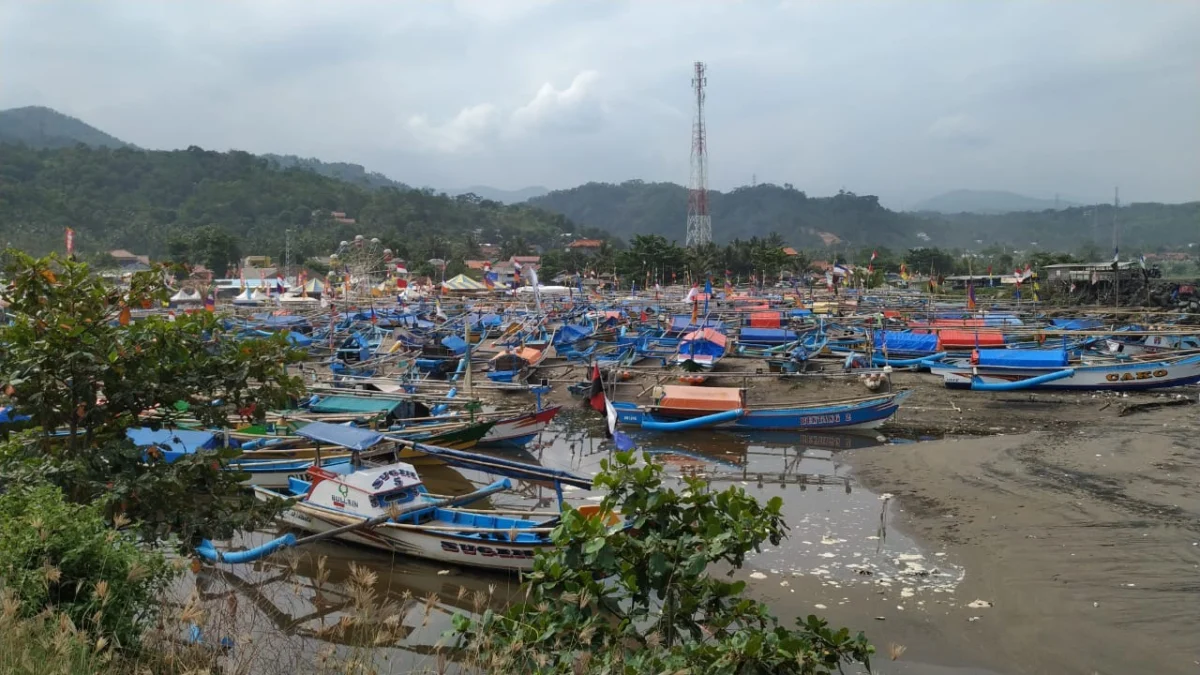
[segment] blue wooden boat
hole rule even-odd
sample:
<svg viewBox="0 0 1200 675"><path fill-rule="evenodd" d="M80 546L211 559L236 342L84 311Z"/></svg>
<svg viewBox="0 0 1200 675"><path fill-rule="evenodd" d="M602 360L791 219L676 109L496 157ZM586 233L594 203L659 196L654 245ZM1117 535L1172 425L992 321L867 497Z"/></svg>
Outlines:
<svg viewBox="0 0 1200 675"><path fill-rule="evenodd" d="M659 431L672 431L701 428L720 428L748 430L872 429L881 425L892 416L911 392L907 390L852 400L804 404L746 405L744 389L729 387L704 387L664 386L660 397L650 406L624 402L612 402L619 424Z"/></svg>
<svg viewBox="0 0 1200 675"><path fill-rule="evenodd" d="M682 366L688 371L705 370L711 370L726 353L727 338L724 334L713 328L703 328L686 334L680 339L677 352L674 359L674 363Z"/></svg>

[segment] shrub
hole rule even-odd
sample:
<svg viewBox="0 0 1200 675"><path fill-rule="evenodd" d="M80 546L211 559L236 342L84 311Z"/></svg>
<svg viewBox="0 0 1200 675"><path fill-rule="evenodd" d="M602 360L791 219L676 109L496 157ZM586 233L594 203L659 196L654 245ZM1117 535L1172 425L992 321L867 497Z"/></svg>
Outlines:
<svg viewBox="0 0 1200 675"><path fill-rule="evenodd" d="M0 497L0 587L19 603L19 615L31 618L49 608L56 608L76 626L121 646L137 646L142 631L157 614L161 596L174 573L160 552L140 546L132 535L114 529L104 521L99 506L68 503L58 488L46 485L18 488L11 485Z"/></svg>
<svg viewBox="0 0 1200 675"><path fill-rule="evenodd" d="M815 615L798 622L795 629L781 626L765 605L743 596L745 584L709 576L710 565L736 569L766 541L777 546L786 532L778 496L763 506L738 486L713 493L701 479L685 478L687 488L680 492L663 486L663 467L649 458L640 466L631 453L618 453L604 463L594 485L606 491L599 513L622 513L630 530L616 531L601 520L568 507L552 535L556 548L539 554L527 577L528 601L501 612L485 611L480 618L457 615L451 633L467 665L486 672L559 673L602 673L621 672L816 675L841 671L842 664L858 662L868 670L873 649L861 633L853 637L848 629L833 629Z"/></svg>

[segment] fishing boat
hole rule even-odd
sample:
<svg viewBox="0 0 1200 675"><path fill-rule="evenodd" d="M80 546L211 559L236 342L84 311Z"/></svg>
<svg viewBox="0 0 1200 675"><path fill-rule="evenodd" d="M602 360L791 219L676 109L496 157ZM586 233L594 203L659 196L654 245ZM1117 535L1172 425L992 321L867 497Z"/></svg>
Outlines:
<svg viewBox="0 0 1200 675"><path fill-rule="evenodd" d="M535 368L544 360L546 349L529 346L522 346L503 351L492 358L489 362L488 379L498 383L518 383L527 379Z"/></svg>
<svg viewBox="0 0 1200 675"><path fill-rule="evenodd" d="M1115 335L1099 343L1099 351L1104 354L1114 356L1120 355L1131 356L1136 356L1144 354L1168 354L1172 352L1191 351L1200 351L1200 336L1188 335L1147 335L1138 339L1124 338Z"/></svg>
<svg viewBox="0 0 1200 675"><path fill-rule="evenodd" d="M912 391L904 390L881 395L850 400L813 403L750 405L746 403L744 389L733 387L694 387L669 385L657 388L655 402L649 406L625 402L612 402L619 424L657 431L674 431L699 428L716 428L754 430L869 429L878 427L893 415Z"/></svg>
<svg viewBox="0 0 1200 675"><path fill-rule="evenodd" d="M536 552L553 546L549 535L557 523L557 515L533 516L516 512L478 511L455 507L439 507L431 503L428 508L418 508L372 527L346 531L335 538L377 549L452 564L502 570L531 570ZM261 486L254 487L256 497L262 500L293 499L297 501L278 516L283 523L306 532L321 533L387 516L389 508L418 506L424 501L432 501L415 468L410 464L399 462L376 467L344 472L315 468L308 470L309 481L293 478L285 490L274 490Z"/></svg>
<svg viewBox="0 0 1200 675"><path fill-rule="evenodd" d="M536 553L553 545L549 535L560 520L557 512L540 514L527 511L475 510L460 507L511 487L508 478L552 484L561 504L564 485L590 490L591 480L561 470L472 453L410 443L414 451L437 457L446 464L506 477L482 490L458 497L444 498L429 494L413 465L396 461L378 466L360 466L368 455L361 451L376 448L387 442L383 435L363 429L325 425L312 430L312 436L357 452L354 464L330 469L311 468L305 477L292 477L282 491L254 485L255 497L267 501L278 499L296 500L278 518L291 527L386 551L457 565L503 570L531 570ZM285 546L299 543L289 534L256 549L233 554L217 553L210 542L204 542L202 556L221 562L250 562ZM619 521L610 517L605 521L612 526Z"/></svg>
<svg viewBox="0 0 1200 675"><path fill-rule="evenodd" d="M255 452L245 452L229 458L226 465L228 470L246 474L243 483L248 485L256 484L268 487L286 487L289 477L305 474L307 470L315 466L331 469L343 465L349 466L351 455L348 451L328 453L323 456L314 455L310 449L295 451L263 451L257 458ZM209 453L215 457L223 451L232 454L238 451L222 447L220 437L213 432L182 429L153 429L141 427L128 429L125 434L137 447L142 448L147 461L175 462L185 456L200 453Z"/></svg>
<svg viewBox="0 0 1200 675"><path fill-rule="evenodd" d="M536 438L539 433L544 430L561 410L562 406L555 406L495 421L493 425L483 437L478 441L478 445L492 447L523 447Z"/></svg>
<svg viewBox="0 0 1200 675"><path fill-rule="evenodd" d="M686 334L679 340L678 349L673 360L675 364L681 366L687 374L680 377L681 381L688 384L701 384L705 379L702 371L711 371L726 353L727 337L715 328L702 328Z"/></svg>
<svg viewBox="0 0 1200 675"><path fill-rule="evenodd" d="M1044 390L1122 391L1153 389L1186 385L1200 382L1200 354L1185 355L1166 359L1098 359L1086 357L1078 364L1068 363L1068 351L1061 349L980 349L969 358L930 363L931 372L942 376L946 388L967 388L980 391Z"/></svg>

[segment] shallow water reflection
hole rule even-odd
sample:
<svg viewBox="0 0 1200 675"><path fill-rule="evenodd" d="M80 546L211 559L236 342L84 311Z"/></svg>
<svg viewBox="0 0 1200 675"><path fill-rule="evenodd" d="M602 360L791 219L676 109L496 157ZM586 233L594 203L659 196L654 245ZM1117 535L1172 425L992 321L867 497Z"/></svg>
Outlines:
<svg viewBox="0 0 1200 675"><path fill-rule="evenodd" d="M258 636L257 643L287 644L287 659L310 664L322 658L342 658L370 649L370 658L387 660L395 671L435 668L438 643L455 613L501 608L521 595L517 576L456 568L327 541L251 565L207 567L198 574L196 586L210 607L238 607L237 618L224 628L229 633ZM704 431L666 434L633 433L640 449L654 454L666 464L668 475L701 477L717 489L739 484L761 499L781 496L790 536L781 545L753 557L744 573L766 585L809 574L832 586L866 583L897 587L896 593L945 592L961 577L961 571L920 551L912 541L884 529L887 502L857 486L838 457L840 451L882 444L886 439L872 435L758 433L754 435ZM598 415L569 411L525 451L503 453L503 457L594 475L611 450ZM432 466L419 468L431 492L462 494L496 479L487 473ZM491 504L499 508L552 508L555 494L552 485L517 481L515 490L492 497ZM268 673L284 659L281 648L256 655ZM565 496L576 505L599 500L598 494L572 489ZM247 535L239 544L253 545L275 535L271 532ZM395 640L396 648L377 649L380 635Z"/></svg>

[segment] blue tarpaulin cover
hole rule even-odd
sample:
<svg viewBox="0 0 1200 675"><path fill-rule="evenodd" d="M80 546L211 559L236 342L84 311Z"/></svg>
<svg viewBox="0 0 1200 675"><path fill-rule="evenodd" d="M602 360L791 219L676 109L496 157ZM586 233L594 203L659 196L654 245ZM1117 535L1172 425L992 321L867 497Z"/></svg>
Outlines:
<svg viewBox="0 0 1200 675"><path fill-rule="evenodd" d="M672 320L671 331L687 331L700 328L714 328L720 331L724 330L722 321L711 319L698 318L693 325L690 314L684 315L673 315Z"/></svg>
<svg viewBox="0 0 1200 675"><path fill-rule="evenodd" d="M460 337L456 335L450 335L441 340L442 345L456 354L460 354L465 353L468 344Z"/></svg>
<svg viewBox="0 0 1200 675"><path fill-rule="evenodd" d="M144 447L157 446L165 450L177 453L192 453L198 450L214 448L218 446L218 439L213 433L205 431L160 429L156 430L144 427L127 429L126 435L137 447Z"/></svg>
<svg viewBox="0 0 1200 675"><path fill-rule="evenodd" d="M1086 330L1100 327L1103 325L1101 321L1094 319L1052 319L1052 325L1056 327L1068 330Z"/></svg>
<svg viewBox="0 0 1200 675"><path fill-rule="evenodd" d="M922 334L898 331L886 331L881 333L876 333L874 338L876 350L882 350L885 344L888 352L921 354L933 354L939 351L938 346L938 338L936 334Z"/></svg>
<svg viewBox="0 0 1200 675"><path fill-rule="evenodd" d="M797 340L796 332L785 329L763 328L755 328L747 327L741 329L739 336L739 342L743 343L773 345L785 344Z"/></svg>
<svg viewBox="0 0 1200 675"><path fill-rule="evenodd" d="M557 330L554 336L553 345L569 345L589 337L593 332L591 327L573 324L566 324Z"/></svg>
<svg viewBox="0 0 1200 675"><path fill-rule="evenodd" d="M1000 366L1022 368L1061 368L1068 365L1068 356L1066 350L1060 349L981 349L979 353L978 366Z"/></svg>
<svg viewBox="0 0 1200 675"><path fill-rule="evenodd" d="M301 436L312 440L348 448L354 450L365 450L385 440L385 436L376 432L355 427L321 422L313 422L299 429L296 433Z"/></svg>

